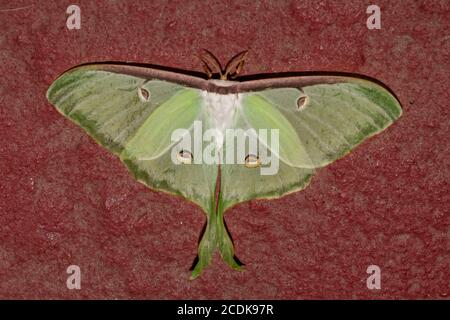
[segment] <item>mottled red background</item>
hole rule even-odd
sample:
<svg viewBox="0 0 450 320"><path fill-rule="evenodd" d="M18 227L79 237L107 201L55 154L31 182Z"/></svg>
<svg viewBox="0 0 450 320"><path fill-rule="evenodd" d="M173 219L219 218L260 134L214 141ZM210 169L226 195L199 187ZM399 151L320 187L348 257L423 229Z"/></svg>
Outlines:
<svg viewBox="0 0 450 320"><path fill-rule="evenodd" d="M450 1L169 1L38 1L25 1L0 1L0 94L1 98L0 121L0 298L164 298L257 298L449 298L449 115ZM74 65L107 60L132 61L200 71L201 67L194 55L201 48L208 48L224 61L244 49L251 48L245 74L291 71L340 71L360 73L380 79L397 94L404 108L404 116L386 131L364 143L348 156L319 171L308 189L277 200L244 202L227 213L226 220L235 242L237 255L246 265L246 272L230 271L217 254L210 268L196 281L188 280L204 218L200 209L180 198L152 191L133 179L119 160L94 142L81 129L58 114L45 98L45 92L57 75ZM382 272L382 289L374 292L366 288L366 268L372 264L380 265ZM82 30L66 30L66 7L73 3L81 6ZM80 265L82 273L82 289L71 291L66 288L66 268L72 264ZM374 2L382 8L382 30L368 30L366 8Z"/></svg>

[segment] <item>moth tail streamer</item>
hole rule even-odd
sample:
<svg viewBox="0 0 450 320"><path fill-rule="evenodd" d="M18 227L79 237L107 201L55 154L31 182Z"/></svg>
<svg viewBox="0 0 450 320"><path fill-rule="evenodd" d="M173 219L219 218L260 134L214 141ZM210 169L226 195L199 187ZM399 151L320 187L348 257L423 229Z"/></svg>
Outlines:
<svg viewBox="0 0 450 320"><path fill-rule="evenodd" d="M204 269L211 263L213 255L216 249L218 249L222 258L232 269L239 270L243 270L242 266L236 259L234 253L234 248L233 243L224 222L224 212L221 199L219 194L219 200L217 208L211 208L207 214L207 222L206 227L198 248L198 260L191 274L190 280L192 280L198 277Z"/></svg>
<svg viewBox="0 0 450 320"><path fill-rule="evenodd" d="M219 201L217 213L217 237L218 243L217 243L221 257L231 268L236 270L240 270L240 271L244 269L241 263L237 261L235 255L234 250L234 246L230 235L228 230L225 225L224 220L224 216L223 203L219 194Z"/></svg>
<svg viewBox="0 0 450 320"><path fill-rule="evenodd" d="M201 240L198 247L198 260L191 274L190 280L196 279L201 273L210 263L212 259L215 250L217 246L216 223L216 217L215 210L213 209L207 212L207 221L206 227Z"/></svg>

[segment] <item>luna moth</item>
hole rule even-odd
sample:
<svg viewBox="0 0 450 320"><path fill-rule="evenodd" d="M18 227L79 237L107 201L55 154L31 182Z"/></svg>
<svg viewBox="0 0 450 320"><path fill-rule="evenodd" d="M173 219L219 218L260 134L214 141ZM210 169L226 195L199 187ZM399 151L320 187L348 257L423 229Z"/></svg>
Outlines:
<svg viewBox="0 0 450 320"><path fill-rule="evenodd" d="M402 115L401 104L390 91L374 80L342 74L325 73L264 77L246 80L240 76L247 52L243 52L233 57L224 68L210 52L205 50L201 58L205 74L201 76L155 67L120 63L100 63L77 66L60 75L47 90L47 98L59 112L83 128L96 141L119 157L136 179L152 189L179 195L197 204L206 215L206 227L199 243L197 260L190 278L196 278L211 261L214 252L218 249L223 260L233 269L242 269L242 265L235 256L233 244L224 222L224 215L227 209L241 202L259 198L276 198L306 188L317 169L323 167L342 157L368 138L384 130ZM200 123L203 130L214 129L226 137L225 129L240 129L252 132L263 129L278 130L277 148L273 147L270 138L257 137L258 145L250 150L250 144L246 142L243 155L232 150L231 156L240 158L233 163L223 161L223 155L232 148L222 139L201 140L193 143L208 149L215 161L208 163L202 162L203 152L187 147L180 148L181 139L185 142L186 134L172 140L173 132L180 129L192 134L196 123ZM258 169L267 166L268 155L279 163L275 174L264 174Z"/></svg>

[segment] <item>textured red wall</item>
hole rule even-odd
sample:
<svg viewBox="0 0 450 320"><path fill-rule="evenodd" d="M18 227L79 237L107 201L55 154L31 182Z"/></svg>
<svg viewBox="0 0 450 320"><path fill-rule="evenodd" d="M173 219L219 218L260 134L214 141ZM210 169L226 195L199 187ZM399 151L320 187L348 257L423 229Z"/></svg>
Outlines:
<svg viewBox="0 0 450 320"><path fill-rule="evenodd" d="M65 10L72 1L40 1L28 8L30 1L0 1L0 74L1 111L0 116L0 298L398 298L449 298L449 98L450 6L448 1L169 1L75 1L81 8L82 30L67 30ZM398 96L404 107L403 117L383 133L366 142L345 158L319 171L308 189L277 200L244 202L227 213L226 220L236 245L237 256L247 265L244 273L232 271L216 256L212 264L199 279L189 282L189 268L196 254L197 242L204 220L201 210L179 198L152 191L134 181L120 161L94 142L79 128L58 114L45 98L45 91L58 74L75 65L106 60L143 62L191 70L202 70L194 54L201 48L209 48L223 61L244 49L251 48L245 70L246 74L291 71L344 71L364 74L384 81ZM366 267L372 264L380 265L382 273L382 289L374 292L366 288ZM80 265L82 273L82 289L71 291L66 288L66 267L72 264ZM382 8L382 30L368 30L366 8L374 2Z"/></svg>

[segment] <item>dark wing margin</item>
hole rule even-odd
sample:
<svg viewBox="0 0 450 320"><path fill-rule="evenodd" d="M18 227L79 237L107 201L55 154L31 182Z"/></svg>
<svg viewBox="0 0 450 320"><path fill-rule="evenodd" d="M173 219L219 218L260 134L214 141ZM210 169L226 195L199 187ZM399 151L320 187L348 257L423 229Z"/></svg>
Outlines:
<svg viewBox="0 0 450 320"><path fill-rule="evenodd" d="M161 67L162 66L150 66L128 63L101 63L91 63L79 65L65 71L63 74L77 69L90 70L98 70L137 77L150 80L153 79L171 82L185 86L205 90L208 86L207 80L201 77L202 73L189 73L185 70Z"/></svg>
<svg viewBox="0 0 450 320"><path fill-rule="evenodd" d="M379 86L386 90L398 100L394 93L387 85L376 79L358 74L338 72L301 72L297 73L278 73L279 76L253 75L239 78L240 81L237 85L237 92L259 91L273 88L294 87L298 88L315 85L324 84L349 83L371 83Z"/></svg>

